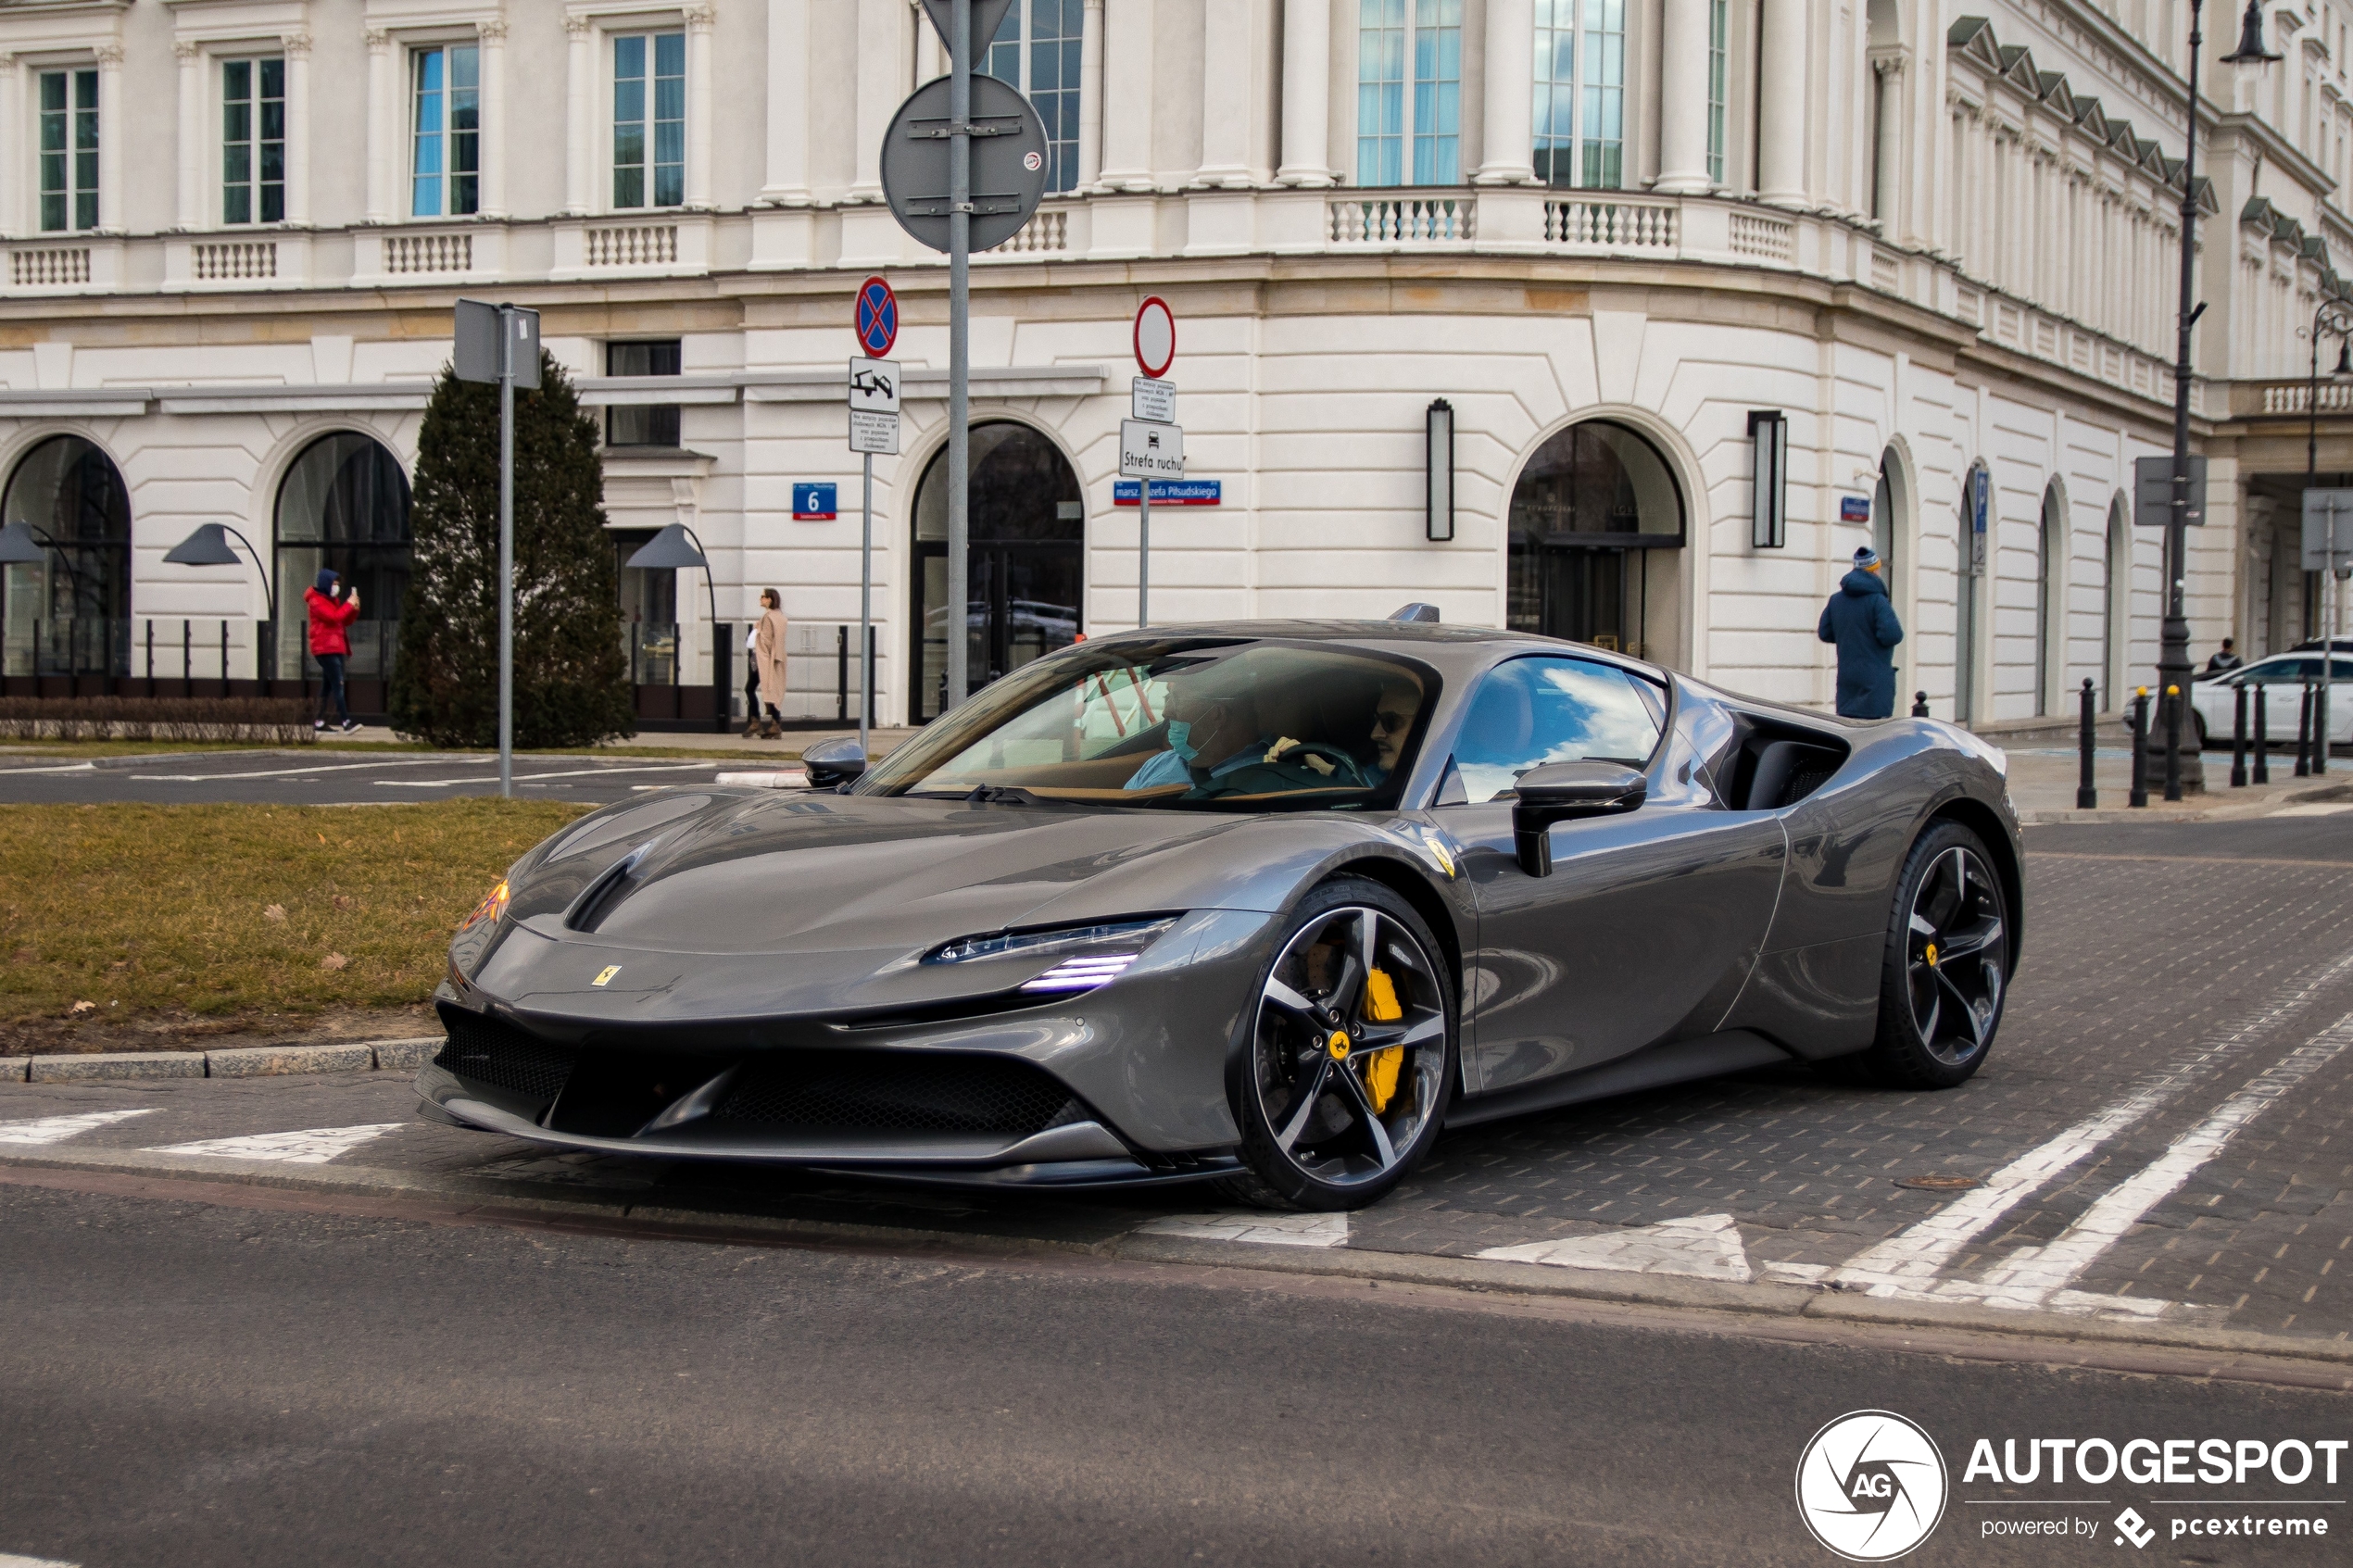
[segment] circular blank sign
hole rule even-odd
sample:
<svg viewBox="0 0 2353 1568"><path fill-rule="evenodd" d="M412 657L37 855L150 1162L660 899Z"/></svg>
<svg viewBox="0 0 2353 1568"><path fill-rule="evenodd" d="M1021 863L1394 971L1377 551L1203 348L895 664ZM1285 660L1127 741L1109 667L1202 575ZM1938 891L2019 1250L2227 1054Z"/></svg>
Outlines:
<svg viewBox="0 0 2353 1568"><path fill-rule="evenodd" d="M1173 314L1165 302L1157 296L1150 296L1141 304L1135 319L1133 340L1134 354L1139 367L1146 377L1156 379L1164 377L1172 364L1176 350L1176 331Z"/></svg>

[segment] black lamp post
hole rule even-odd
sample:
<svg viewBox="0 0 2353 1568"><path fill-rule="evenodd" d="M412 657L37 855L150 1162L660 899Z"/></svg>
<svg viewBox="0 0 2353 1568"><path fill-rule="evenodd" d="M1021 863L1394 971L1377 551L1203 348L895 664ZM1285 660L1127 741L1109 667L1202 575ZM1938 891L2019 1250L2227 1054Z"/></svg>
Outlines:
<svg viewBox="0 0 2353 1568"><path fill-rule="evenodd" d="M2310 365L2308 390L2308 424L2307 488L2313 487L2317 482L2317 433L2320 341L2324 332L2340 337L2340 355L2330 379L2334 382L2353 381L2353 307L2340 301L2324 298L2315 311L2310 334Z"/></svg>
<svg viewBox="0 0 2353 1568"><path fill-rule="evenodd" d="M258 671L263 695L274 695L277 605L275 579L260 554L242 533L226 524L215 522L202 525L163 557L167 563L200 566L239 566L243 561L227 541L232 537L244 546L262 578L269 612L257 638Z"/></svg>
<svg viewBox="0 0 2353 1568"><path fill-rule="evenodd" d="M2178 705L2186 701L2192 671L2185 608L2186 528L2191 508L2189 411L2192 372L2192 330L2205 305L2194 305L2196 232L2200 191L2195 171L2201 44L2201 0L2191 0L2188 97L2181 209L2181 250L2171 498L2165 538L2166 600L2160 637L2159 692L2171 695L2170 710L2178 714ZM2242 19L2242 36L2237 49L2223 58L2226 64L2263 64L2281 58L2264 48L2259 0L2248 0ZM2184 771L2197 769L2202 788L2202 764L2194 753L2185 759L2181 749L2177 721L2168 734L2165 797L2179 801Z"/></svg>
<svg viewBox="0 0 2353 1568"><path fill-rule="evenodd" d="M716 617L715 587L708 557L692 530L683 523L673 523L661 530L652 540L633 554L625 564L633 570L701 570L705 575L713 633L713 673L714 733L725 733L729 727L727 691L729 680L725 666L728 654L724 633ZM683 661L683 636L679 652Z"/></svg>

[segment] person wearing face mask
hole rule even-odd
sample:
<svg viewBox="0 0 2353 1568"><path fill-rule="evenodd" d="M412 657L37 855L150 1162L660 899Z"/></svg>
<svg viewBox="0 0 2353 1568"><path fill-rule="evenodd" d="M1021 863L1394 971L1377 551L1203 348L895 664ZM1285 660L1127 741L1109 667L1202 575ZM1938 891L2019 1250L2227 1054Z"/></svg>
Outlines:
<svg viewBox="0 0 2353 1568"><path fill-rule="evenodd" d="M1355 761L1340 749L1269 734L1252 735L1226 699L1199 697L1180 686L1168 694L1166 738L1170 748L1149 759L1123 786L1133 791L1186 784L1188 799L1326 788L1365 788L1365 778Z"/></svg>

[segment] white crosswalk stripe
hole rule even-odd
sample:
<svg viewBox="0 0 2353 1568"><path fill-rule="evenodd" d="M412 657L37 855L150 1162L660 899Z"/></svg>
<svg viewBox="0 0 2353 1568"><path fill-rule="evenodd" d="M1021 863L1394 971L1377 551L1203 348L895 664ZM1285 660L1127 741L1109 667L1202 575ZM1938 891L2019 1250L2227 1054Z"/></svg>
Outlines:
<svg viewBox="0 0 2353 1568"><path fill-rule="evenodd" d="M0 1144L31 1146L53 1144L109 1124L153 1112L151 1109L80 1113L27 1120L0 1122ZM6 1568L6 1559L0 1559L0 1568Z"/></svg>
<svg viewBox="0 0 2353 1568"><path fill-rule="evenodd" d="M334 1128L323 1128L197 1141L152 1149L145 1152L211 1156L306 1164L324 1164L404 1123L383 1123Z"/></svg>
<svg viewBox="0 0 2353 1568"><path fill-rule="evenodd" d="M57 1560L39 1559L31 1557L0 1553L0 1568L77 1568L77 1565Z"/></svg>
<svg viewBox="0 0 2353 1568"><path fill-rule="evenodd" d="M1254 1210L1232 1210L1164 1216L1139 1226L1140 1233L1178 1236L1190 1239L1327 1248L1346 1245L1349 1233L1349 1217L1345 1212L1285 1214Z"/></svg>
<svg viewBox="0 0 2353 1568"><path fill-rule="evenodd" d="M1730 1214L1719 1213L1524 1245L1490 1248L1476 1254L1480 1259L1613 1271L1678 1275L1745 1284L1754 1277L1737 1226Z"/></svg>

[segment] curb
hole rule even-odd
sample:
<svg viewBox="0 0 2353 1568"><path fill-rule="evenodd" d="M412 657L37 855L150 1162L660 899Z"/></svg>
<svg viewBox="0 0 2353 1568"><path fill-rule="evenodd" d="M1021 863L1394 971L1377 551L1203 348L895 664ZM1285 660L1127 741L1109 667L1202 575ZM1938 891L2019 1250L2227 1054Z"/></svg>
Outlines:
<svg viewBox="0 0 2353 1568"><path fill-rule="evenodd" d="M2204 791L2200 806L2169 805L2157 801L2145 808L2040 809L2018 812L2020 826L2168 822L2198 822L2261 820L2284 808L2326 799L2344 785L2324 780L2315 784L2259 801L2233 798L2230 789Z"/></svg>
<svg viewBox="0 0 2353 1568"><path fill-rule="evenodd" d="M687 1239L892 1245L993 1256L1047 1254L1399 1284L1529 1298L1586 1301L1613 1310L1664 1310L1748 1325L1737 1331L1797 1336L1849 1330L1927 1335L1915 1348L1935 1350L1937 1335L1971 1337L1979 1343L2063 1348L2071 1361L2131 1372L2221 1377L2269 1367L2268 1382L2300 1368L2296 1386L2353 1389L2353 1342L2291 1338L2242 1331L2030 1314L1962 1303L1915 1302L1768 1282L1749 1284L1433 1255L1202 1240L1142 1233L1125 1216L1108 1235L1085 1221L1043 1230L975 1230L777 1213L724 1202L691 1208L669 1194L635 1188L585 1194L578 1187L354 1166L296 1172L279 1164L209 1156L52 1149L0 1153L0 1168L179 1180L371 1199L434 1202L493 1223L500 1212L547 1221L618 1224Z"/></svg>
<svg viewBox="0 0 2353 1568"><path fill-rule="evenodd" d="M405 1071L422 1067L444 1041L438 1035L381 1041L241 1048L205 1052L106 1053L0 1058L0 1083L44 1083L247 1077L368 1071Z"/></svg>

